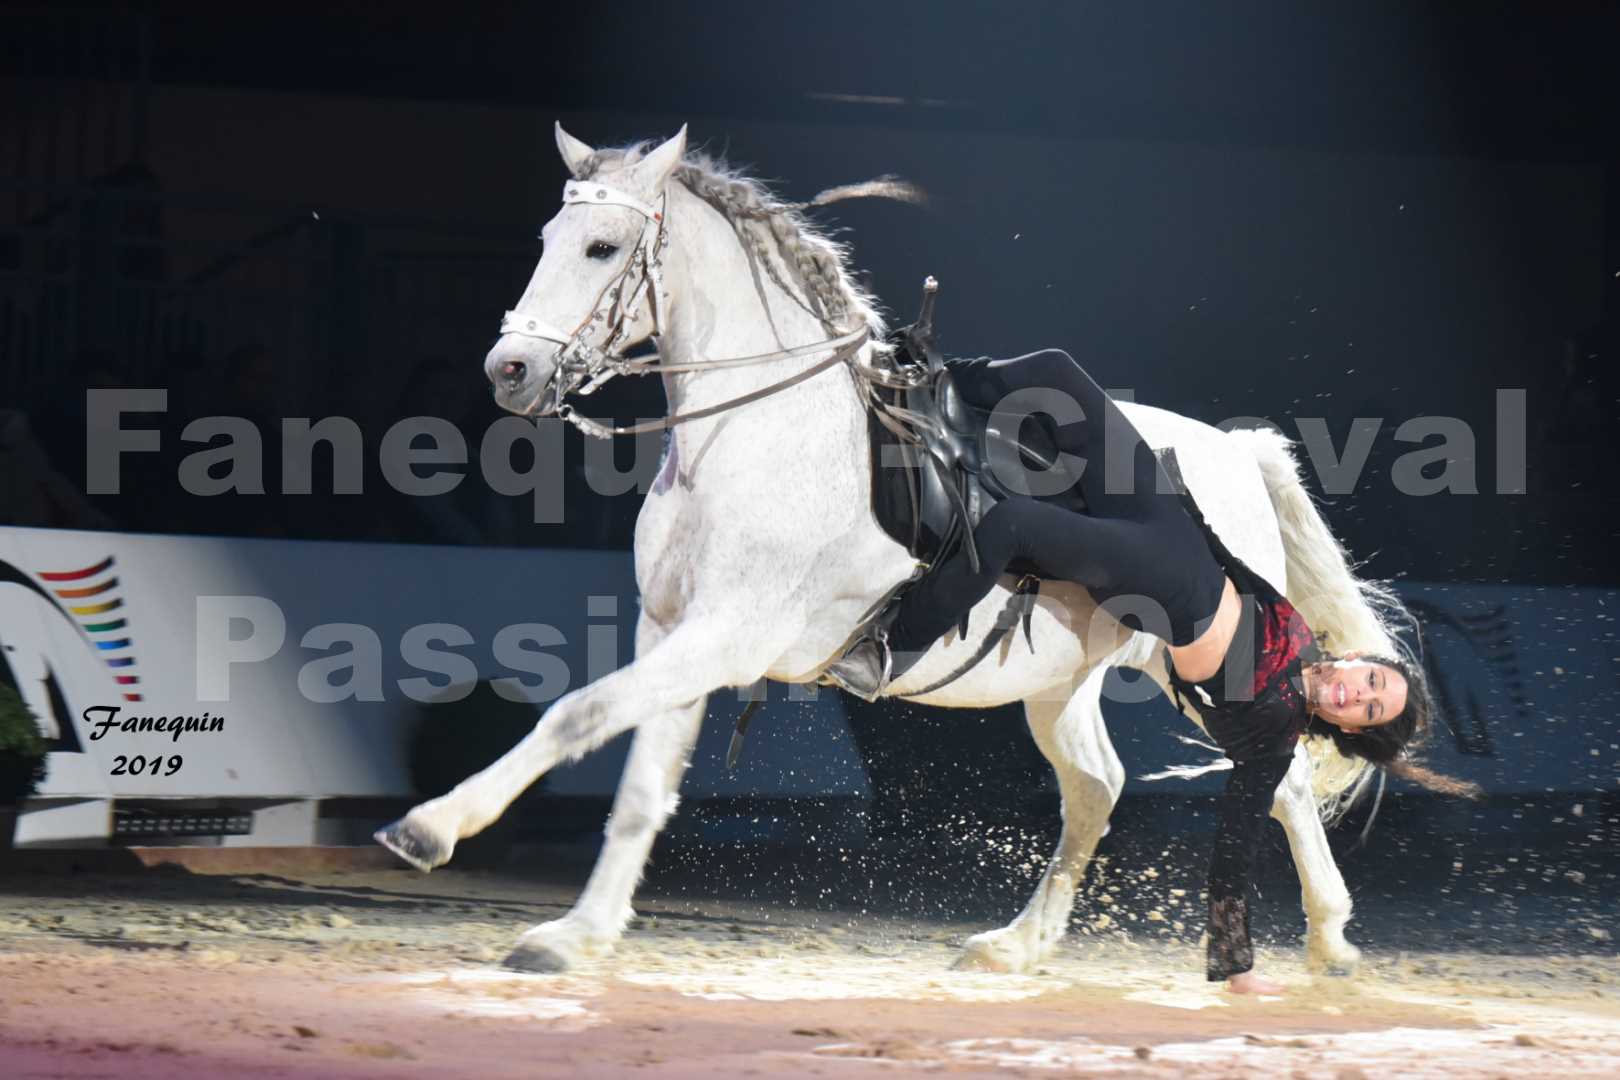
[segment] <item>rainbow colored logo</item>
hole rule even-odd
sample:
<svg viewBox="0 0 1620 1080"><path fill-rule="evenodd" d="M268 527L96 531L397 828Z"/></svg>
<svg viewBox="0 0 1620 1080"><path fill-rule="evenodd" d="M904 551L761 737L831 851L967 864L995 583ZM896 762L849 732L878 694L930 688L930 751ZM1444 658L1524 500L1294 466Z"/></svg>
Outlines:
<svg viewBox="0 0 1620 1080"><path fill-rule="evenodd" d="M140 676L133 672L136 662L128 629L128 619L120 613L125 604L117 594L119 579L111 574L115 561L111 555L99 563L79 570L38 573L39 577L50 584L53 592L62 600L91 643L104 658L116 681L123 689L124 701L142 701L144 696L134 688L140 685Z"/></svg>

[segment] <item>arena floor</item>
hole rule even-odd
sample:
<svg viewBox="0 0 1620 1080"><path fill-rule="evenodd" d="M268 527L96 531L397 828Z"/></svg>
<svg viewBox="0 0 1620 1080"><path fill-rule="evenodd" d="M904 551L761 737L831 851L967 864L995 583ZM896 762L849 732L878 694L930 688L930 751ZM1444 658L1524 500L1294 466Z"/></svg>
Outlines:
<svg viewBox="0 0 1620 1080"><path fill-rule="evenodd" d="M617 954L562 976L514 975L498 963L520 928L562 914L578 890L579 864L534 881L466 871L206 876L166 868L137 874L9 875L0 881L0 1055L6 1077L468 1077L954 1074L968 1075L1227 1076L1612 1076L1620 1074L1620 962L1610 949L1581 955L1457 947L1369 951L1355 978L1311 977L1298 948L1271 946L1261 959L1290 989L1282 999L1236 999L1203 982L1196 943L1086 923L1037 974L1014 976L951 971L960 941L991 924L761 903L653 885Z"/></svg>

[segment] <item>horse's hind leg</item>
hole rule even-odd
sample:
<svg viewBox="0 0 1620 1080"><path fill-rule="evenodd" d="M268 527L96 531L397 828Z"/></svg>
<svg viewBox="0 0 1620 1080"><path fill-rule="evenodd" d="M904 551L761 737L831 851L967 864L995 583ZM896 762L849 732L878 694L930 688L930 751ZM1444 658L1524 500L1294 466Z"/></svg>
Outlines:
<svg viewBox="0 0 1620 1080"><path fill-rule="evenodd" d="M1312 763L1302 746L1295 750L1295 760L1279 786L1271 812L1284 826L1301 884L1302 900L1308 922L1307 959L1312 968L1353 970L1360 960L1360 950L1345 939L1344 930L1353 906L1340 871L1335 862L1312 793Z"/></svg>
<svg viewBox="0 0 1620 1080"><path fill-rule="evenodd" d="M1025 701L1026 719L1037 744L1056 772L1061 798L1063 825L1058 847L1026 908L1009 926L969 938L956 966L1011 972L1027 971L1047 956L1066 933L1074 895L1123 785L1125 773L1107 735L1100 706L1102 684L1108 668L1100 664L1067 700L1038 698Z"/></svg>

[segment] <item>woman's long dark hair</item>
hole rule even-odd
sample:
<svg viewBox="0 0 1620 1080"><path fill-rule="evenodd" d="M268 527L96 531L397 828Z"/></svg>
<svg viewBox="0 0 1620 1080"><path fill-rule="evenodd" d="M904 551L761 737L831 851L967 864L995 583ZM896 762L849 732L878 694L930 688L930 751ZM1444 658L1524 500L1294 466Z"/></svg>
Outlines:
<svg viewBox="0 0 1620 1080"><path fill-rule="evenodd" d="M1331 738L1341 754L1362 758L1391 774L1414 782L1432 791L1459 797L1478 798L1483 793L1478 785L1436 772L1418 763L1413 756L1430 735L1434 714L1434 704L1423 669L1400 658L1366 654L1356 657L1360 661L1383 665L1399 672L1407 682L1407 698L1405 708L1392 719L1378 726L1343 730L1313 714L1309 718L1305 733L1307 737ZM1324 663L1330 663L1336 658L1324 657Z"/></svg>

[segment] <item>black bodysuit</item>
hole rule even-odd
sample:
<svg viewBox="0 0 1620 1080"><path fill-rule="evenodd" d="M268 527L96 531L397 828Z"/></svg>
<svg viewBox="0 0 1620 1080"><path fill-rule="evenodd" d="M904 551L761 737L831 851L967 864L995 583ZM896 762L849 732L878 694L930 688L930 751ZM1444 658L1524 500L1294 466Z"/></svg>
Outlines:
<svg viewBox="0 0 1620 1080"><path fill-rule="evenodd" d="M1048 350L1009 360L955 360L950 365L965 399L981 409L994 410L1016 391L1056 390L1078 407L1084 418L1055 426L1057 450L1085 460L1077 482L1087 506L1084 514L1029 496L996 503L973 532L981 563L977 571L960 549L904 596L888 637L898 663L927 649L982 598L1015 560L1037 567L1045 577L1076 582L1132 629L1147 630L1178 646L1190 643L1210 624L1229 576L1244 603L1243 617L1218 674L1197 685L1172 677L1173 686L1197 709L1209 732L1235 764L1225 790L1209 880L1210 911L1207 975L1216 981L1252 968L1248 912L1251 869L1273 798L1307 718L1300 686L1301 663L1318 655L1308 629L1288 601L1228 552L1115 403L1066 352ZM1144 598L1164 616L1144 623L1137 602ZM1109 454L1129 457L1108 468Z"/></svg>

